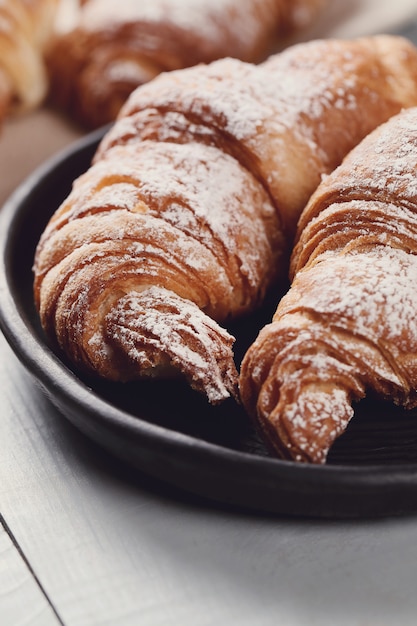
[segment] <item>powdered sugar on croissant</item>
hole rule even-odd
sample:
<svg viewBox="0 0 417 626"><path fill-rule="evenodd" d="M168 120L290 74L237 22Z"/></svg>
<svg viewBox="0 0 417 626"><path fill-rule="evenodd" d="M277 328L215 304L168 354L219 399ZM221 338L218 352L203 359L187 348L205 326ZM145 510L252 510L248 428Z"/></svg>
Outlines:
<svg viewBox="0 0 417 626"><path fill-rule="evenodd" d="M243 361L240 384L245 404L258 421L269 443L281 456L303 461L324 462L332 443L346 428L354 413L352 405L369 391L406 408L417 407L417 293L415 289L417 270L417 110L412 108L393 118L366 138L318 188L302 215L298 240L292 258L293 285L280 303L272 323L263 329Z"/></svg>
<svg viewBox="0 0 417 626"><path fill-rule="evenodd" d="M257 67L230 58L205 66L164 74L134 92L116 123L103 139L90 169L75 182L73 190L46 227L38 247L35 262L35 300L47 335L79 366L115 381L179 373L214 403L236 393L237 375L230 336L221 326L259 306L268 290L286 274L290 247L298 216L323 174L336 167L344 154L378 123L417 99L417 52L412 45L400 38L380 37L349 42L326 41L297 46ZM172 331L172 347L167 341Z"/></svg>
<svg viewBox="0 0 417 626"><path fill-rule="evenodd" d="M212 400L234 393L236 375L231 348L232 338L209 318L223 320L251 309L262 298L266 288L278 271L266 268L278 266L282 248L274 209L264 189L236 160L212 147L195 144L182 145L144 142L113 149L78 181L72 194L54 218L43 236L36 269L42 322L50 334L56 333L62 346L76 362L82 362L104 376L124 380L141 375L158 375L168 371L169 351L161 349L161 363L153 356L148 365L132 354L132 337L138 334L132 312L128 317L132 321L131 334L117 330L113 339L108 327L117 328L117 311L126 318L126 311L119 301L130 302L131 311L147 310L150 294L172 292L171 299L176 311L182 298L185 313L174 313L170 327L166 313L157 305L153 311L153 326L172 330L172 342L178 331L176 323L189 321L190 333L199 336L198 350L204 352L206 391ZM179 365L179 369L199 388L201 376L188 371L190 367ZM148 340L144 331L142 340L152 352L156 339ZM215 335L219 346L211 345L210 334ZM171 370L180 360L172 354ZM124 345L126 354L123 360L118 356ZM149 291L150 286L157 286L162 292ZM188 343L187 333L182 333L183 343ZM96 330L105 321L106 329ZM213 395L210 390L222 389Z"/></svg>

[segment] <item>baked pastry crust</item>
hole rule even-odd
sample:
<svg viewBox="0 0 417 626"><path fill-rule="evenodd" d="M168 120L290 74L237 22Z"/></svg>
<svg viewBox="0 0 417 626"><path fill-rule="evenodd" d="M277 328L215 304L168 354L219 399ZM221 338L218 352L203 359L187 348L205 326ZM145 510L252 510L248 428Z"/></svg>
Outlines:
<svg viewBox="0 0 417 626"><path fill-rule="evenodd" d="M353 41L324 41L296 46L258 66L231 59L161 75L133 93L98 149L92 167L76 181L72 192L52 218L39 243L35 263L35 300L47 335L79 366L116 381L179 372L214 403L236 393L237 373L232 350L233 338L220 326L259 307L270 288L286 278L291 244L298 216L323 175L330 172L342 158L372 127L417 99L417 50L402 38L378 37Z"/></svg>
<svg viewBox="0 0 417 626"><path fill-rule="evenodd" d="M346 158L341 166L324 180L313 195L301 217L291 264L292 286L279 304L272 322L263 329L245 357L241 372L240 387L244 404L255 418L269 445L279 456L305 462L324 463L335 439L343 433L354 414L353 404L369 393L408 409L417 407L417 326L416 322L417 298L415 286L417 278L417 108L410 108L393 117L363 140Z"/></svg>

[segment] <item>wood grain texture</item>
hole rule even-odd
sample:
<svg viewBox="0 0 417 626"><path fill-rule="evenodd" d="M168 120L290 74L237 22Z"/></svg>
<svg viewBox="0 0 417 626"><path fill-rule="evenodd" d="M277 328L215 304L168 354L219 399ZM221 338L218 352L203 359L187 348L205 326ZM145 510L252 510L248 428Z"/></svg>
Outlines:
<svg viewBox="0 0 417 626"><path fill-rule="evenodd" d="M54 613L52 608L39 586L33 574L28 567L24 559L8 534L2 526L0 526L0 623L5 625L22 626L55 626L61 623Z"/></svg>
<svg viewBox="0 0 417 626"><path fill-rule="evenodd" d="M417 518L354 523L330 523L281 519L227 510L180 494L142 476L132 476L73 429L40 392L0 336L0 386L2 393L0 476L0 510L41 585L65 626L98 626L103 625L140 626L210 626L216 624L310 626L388 624L414 625L417 608L414 571L417 558ZM23 586L12 601L16 606L28 596ZM0 616L6 601L0 597Z"/></svg>

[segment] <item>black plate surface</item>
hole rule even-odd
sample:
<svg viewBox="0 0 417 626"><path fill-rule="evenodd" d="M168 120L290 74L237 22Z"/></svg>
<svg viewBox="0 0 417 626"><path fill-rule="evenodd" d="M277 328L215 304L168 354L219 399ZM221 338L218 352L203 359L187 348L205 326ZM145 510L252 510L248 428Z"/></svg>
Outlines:
<svg viewBox="0 0 417 626"><path fill-rule="evenodd" d="M415 512L417 508L417 414L406 413L387 405L369 401L360 404L348 430L336 443L325 466L300 465L271 458L258 439L244 411L231 401L217 408L209 407L204 400L177 382L147 382L124 385L98 382L81 377L47 346L39 324L32 298L32 265L35 246L49 217L68 193L74 178L86 170L103 131L98 131L81 140L37 170L13 195L2 209L0 216L0 317L1 329L18 357L32 374L55 405L72 423L106 450L134 468L188 491L218 502L279 514L330 517L356 517L394 515ZM266 306L257 316L243 321L231 331L237 335L237 354L241 354L271 313Z"/></svg>

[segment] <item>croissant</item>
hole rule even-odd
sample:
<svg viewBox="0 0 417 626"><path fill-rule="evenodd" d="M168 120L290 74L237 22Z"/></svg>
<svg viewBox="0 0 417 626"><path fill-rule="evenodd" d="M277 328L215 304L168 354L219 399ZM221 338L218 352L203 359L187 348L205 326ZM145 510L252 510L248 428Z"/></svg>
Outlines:
<svg viewBox="0 0 417 626"><path fill-rule="evenodd" d="M44 52L53 31L54 21L58 6L58 0L4 0L0 5L0 120L4 119L9 112L17 110L27 110L35 107L43 100L47 92L48 82L44 59Z"/></svg>
<svg viewBox="0 0 417 626"><path fill-rule="evenodd" d="M327 0L140 0L90 0L84 3L74 26L57 37L48 55L51 85L50 93L52 102L87 127L96 127L113 121L122 105L133 89L164 71L182 68L228 56L251 62L259 61L267 56L277 38L281 38L307 25L324 5Z"/></svg>
<svg viewBox="0 0 417 626"><path fill-rule="evenodd" d="M34 295L43 328L52 343L82 369L115 381L179 374L214 404L237 394L237 373L233 350L234 339L224 328L230 321L254 311L264 300L266 294L286 279L292 241L298 217L323 174L332 171L348 151L376 125L417 100L417 50L403 38L383 36L353 41L321 41L295 45L258 66L231 59L161 75L132 93L114 126L108 131L97 150L92 166L76 180L69 196L52 217L38 244L34 265Z"/></svg>
<svg viewBox="0 0 417 626"><path fill-rule="evenodd" d="M417 407L417 295L415 287L417 275L417 108L411 108L395 116L372 133L347 156L342 165L324 180L313 195L300 219L298 237L291 261L292 286L279 304L272 322L263 329L248 351L242 363L240 386L243 402L256 420L270 447L282 457L305 462L324 463L335 439L343 433L354 414L354 404L368 393L407 409Z"/></svg>

